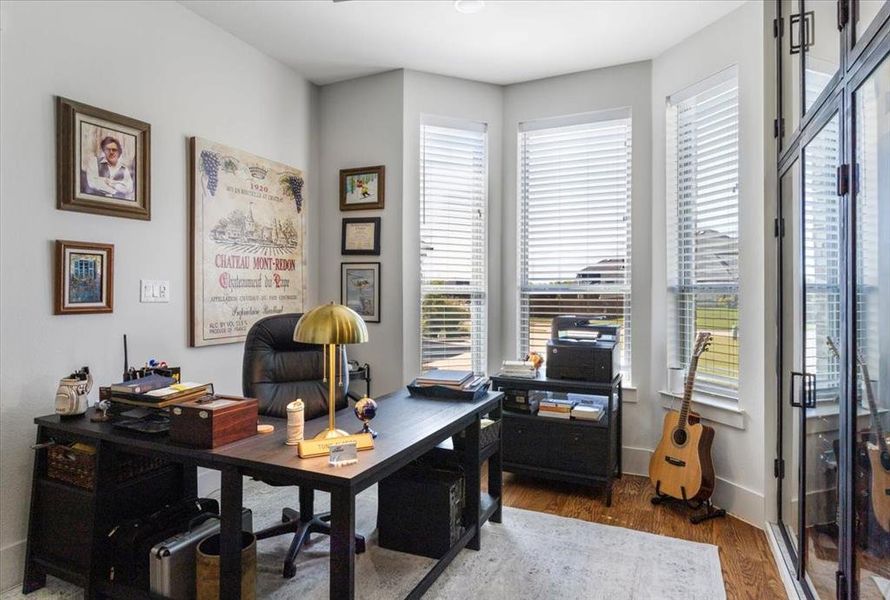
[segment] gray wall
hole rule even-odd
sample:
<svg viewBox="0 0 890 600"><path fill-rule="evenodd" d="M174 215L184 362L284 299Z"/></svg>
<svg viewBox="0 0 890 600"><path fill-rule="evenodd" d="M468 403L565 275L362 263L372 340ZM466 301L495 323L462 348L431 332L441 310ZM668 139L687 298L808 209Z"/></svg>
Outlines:
<svg viewBox="0 0 890 600"><path fill-rule="evenodd" d="M320 243L319 276L319 302L340 301L340 263L345 262L381 262L381 323L368 323L369 343L348 347L349 358L372 364L372 394L378 396L402 387L404 355L401 324L403 311L401 284L403 253L402 237L403 71L392 71L383 74L365 77L325 86L320 90L320 140L319 177L321 213L319 236ZM339 212L339 169L386 165L384 210ZM352 217L382 217L381 256L340 256L342 219Z"/></svg>
<svg viewBox="0 0 890 600"><path fill-rule="evenodd" d="M420 365L420 308L419 255L420 125L424 115L443 117L486 123L488 127L489 172L488 197L488 372L496 372L503 359L501 321L503 302L502 236L504 228L502 210L502 148L503 88L499 86L423 73L409 70L404 72L404 169L403 238L403 258L401 286L403 297L403 311L402 328L405 351L402 382L408 381L419 373Z"/></svg>
<svg viewBox="0 0 890 600"><path fill-rule="evenodd" d="M2 376L0 380L0 590L19 581L26 532L34 435L33 417L52 412L57 380L81 365L90 365L98 383L118 382L122 369L121 334L129 333L131 362L142 362L153 356L181 366L189 380L213 381L221 392L240 393L241 344L187 349L187 136L201 136L301 168L307 173L309 305L316 299L318 207L315 118L317 90L298 75L175 3L4 3L0 51L0 107L3 169L0 181L0 305ZM55 210L54 94L148 121L152 126L152 222L147 222ZM56 238L116 244L115 311L108 315L52 316L52 243ZM139 304L139 278L170 279L173 300L168 304Z"/></svg>
<svg viewBox="0 0 890 600"><path fill-rule="evenodd" d="M774 303L765 266L771 265L772 238L766 236L766 222L773 216L773 180L768 178L765 163L774 156L765 130L764 13L767 6L758 2L750 2L665 52L653 61L652 94L653 155L652 176L652 257L651 274L652 296L650 389L654 392L666 389L666 322L667 288L665 252L666 243L665 152L665 109L668 96L735 64L739 71L740 132L739 223L740 316L739 333L741 377L737 410L714 410L713 406L698 405L705 416L726 417L725 422L709 423L717 428L713 452L718 481L714 501L758 526L763 523L767 508L765 496L768 457L773 455L772 446L766 448L765 400L773 397L771 376L763 356L774 357L774 349L766 344L765 321L768 307ZM652 397L650 417L638 424L650 430L663 420L657 397Z"/></svg>

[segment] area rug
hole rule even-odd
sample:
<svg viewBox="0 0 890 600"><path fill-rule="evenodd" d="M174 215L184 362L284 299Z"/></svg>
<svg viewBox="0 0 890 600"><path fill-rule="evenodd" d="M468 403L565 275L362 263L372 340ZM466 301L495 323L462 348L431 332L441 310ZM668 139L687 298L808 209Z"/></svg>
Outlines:
<svg viewBox="0 0 890 600"><path fill-rule="evenodd" d="M598 600L720 600L726 598L717 547L616 527L507 507L503 510L503 524L488 524L483 528L482 551L463 550L427 593L424 598L448 600L565 598ZM376 488L371 488L357 497L356 531L366 536L369 550L356 558L356 597L365 600L403 599L435 561L378 547L376 537ZM292 537L283 536L258 543L258 598L280 599L323 600L328 599L328 539L322 535L302 552L297 565L297 576L288 581L281 577L281 560ZM281 507L297 505L296 488L275 488L245 479L244 504L253 510L256 529L278 522ZM78 589L50 578L46 589L23 597L14 591L1 594L0 599L57 600L83 597ZM319 512L328 506L328 495L319 492L316 502Z"/></svg>

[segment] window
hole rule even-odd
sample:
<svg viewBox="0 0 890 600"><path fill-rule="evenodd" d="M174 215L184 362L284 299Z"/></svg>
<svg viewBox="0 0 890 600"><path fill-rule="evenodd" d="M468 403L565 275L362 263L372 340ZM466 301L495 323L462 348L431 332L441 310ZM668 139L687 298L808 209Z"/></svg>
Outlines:
<svg viewBox="0 0 890 600"><path fill-rule="evenodd" d="M519 353L531 351L544 352L553 317L566 314L601 317L604 324L620 325L622 373L630 377L631 357L631 122L629 110L622 110L520 124L519 136L520 170L519 295Z"/></svg>
<svg viewBox="0 0 890 600"><path fill-rule="evenodd" d="M472 370L479 375L486 371L487 337L486 325L487 291L486 259L487 239L487 134L485 124L467 124L459 126L444 126L425 119L420 136L420 200L421 366L423 370L439 368Z"/></svg>
<svg viewBox="0 0 890 600"><path fill-rule="evenodd" d="M670 98L667 111L667 148L666 155L668 267L668 354L671 366L687 365L698 331L710 331L713 335L711 349L700 357L695 389L737 398L739 374L739 291L738 248L739 226L739 111L737 69L731 68Z"/></svg>

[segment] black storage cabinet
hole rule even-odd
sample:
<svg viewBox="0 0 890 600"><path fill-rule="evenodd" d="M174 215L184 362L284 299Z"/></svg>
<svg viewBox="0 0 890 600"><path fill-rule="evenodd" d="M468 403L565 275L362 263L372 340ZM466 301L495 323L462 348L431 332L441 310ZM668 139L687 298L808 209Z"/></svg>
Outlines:
<svg viewBox="0 0 890 600"><path fill-rule="evenodd" d="M464 531L461 521L464 504L464 477L459 471L414 464L400 470L381 481L378 486L378 539L380 547L437 559L442 557L458 539Z"/></svg>
<svg viewBox="0 0 890 600"><path fill-rule="evenodd" d="M565 420L524 412L511 411L506 403L502 420L503 470L522 475L581 484L600 485L604 487L606 506L611 506L613 480L622 477L621 450L621 427L622 405L621 374L607 384L585 381L548 378L543 371L534 380L497 375L492 377L492 389L510 394L522 393L527 395L536 390L601 395L610 397L602 420L595 422L570 419Z"/></svg>

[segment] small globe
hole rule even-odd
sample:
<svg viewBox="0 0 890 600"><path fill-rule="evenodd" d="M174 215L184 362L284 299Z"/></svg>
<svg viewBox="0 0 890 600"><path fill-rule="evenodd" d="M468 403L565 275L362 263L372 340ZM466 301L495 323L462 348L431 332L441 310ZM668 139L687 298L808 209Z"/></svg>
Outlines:
<svg viewBox="0 0 890 600"><path fill-rule="evenodd" d="M357 418L365 422L369 421L375 418L378 407L376 401L369 397L366 396L355 402L354 411Z"/></svg>

